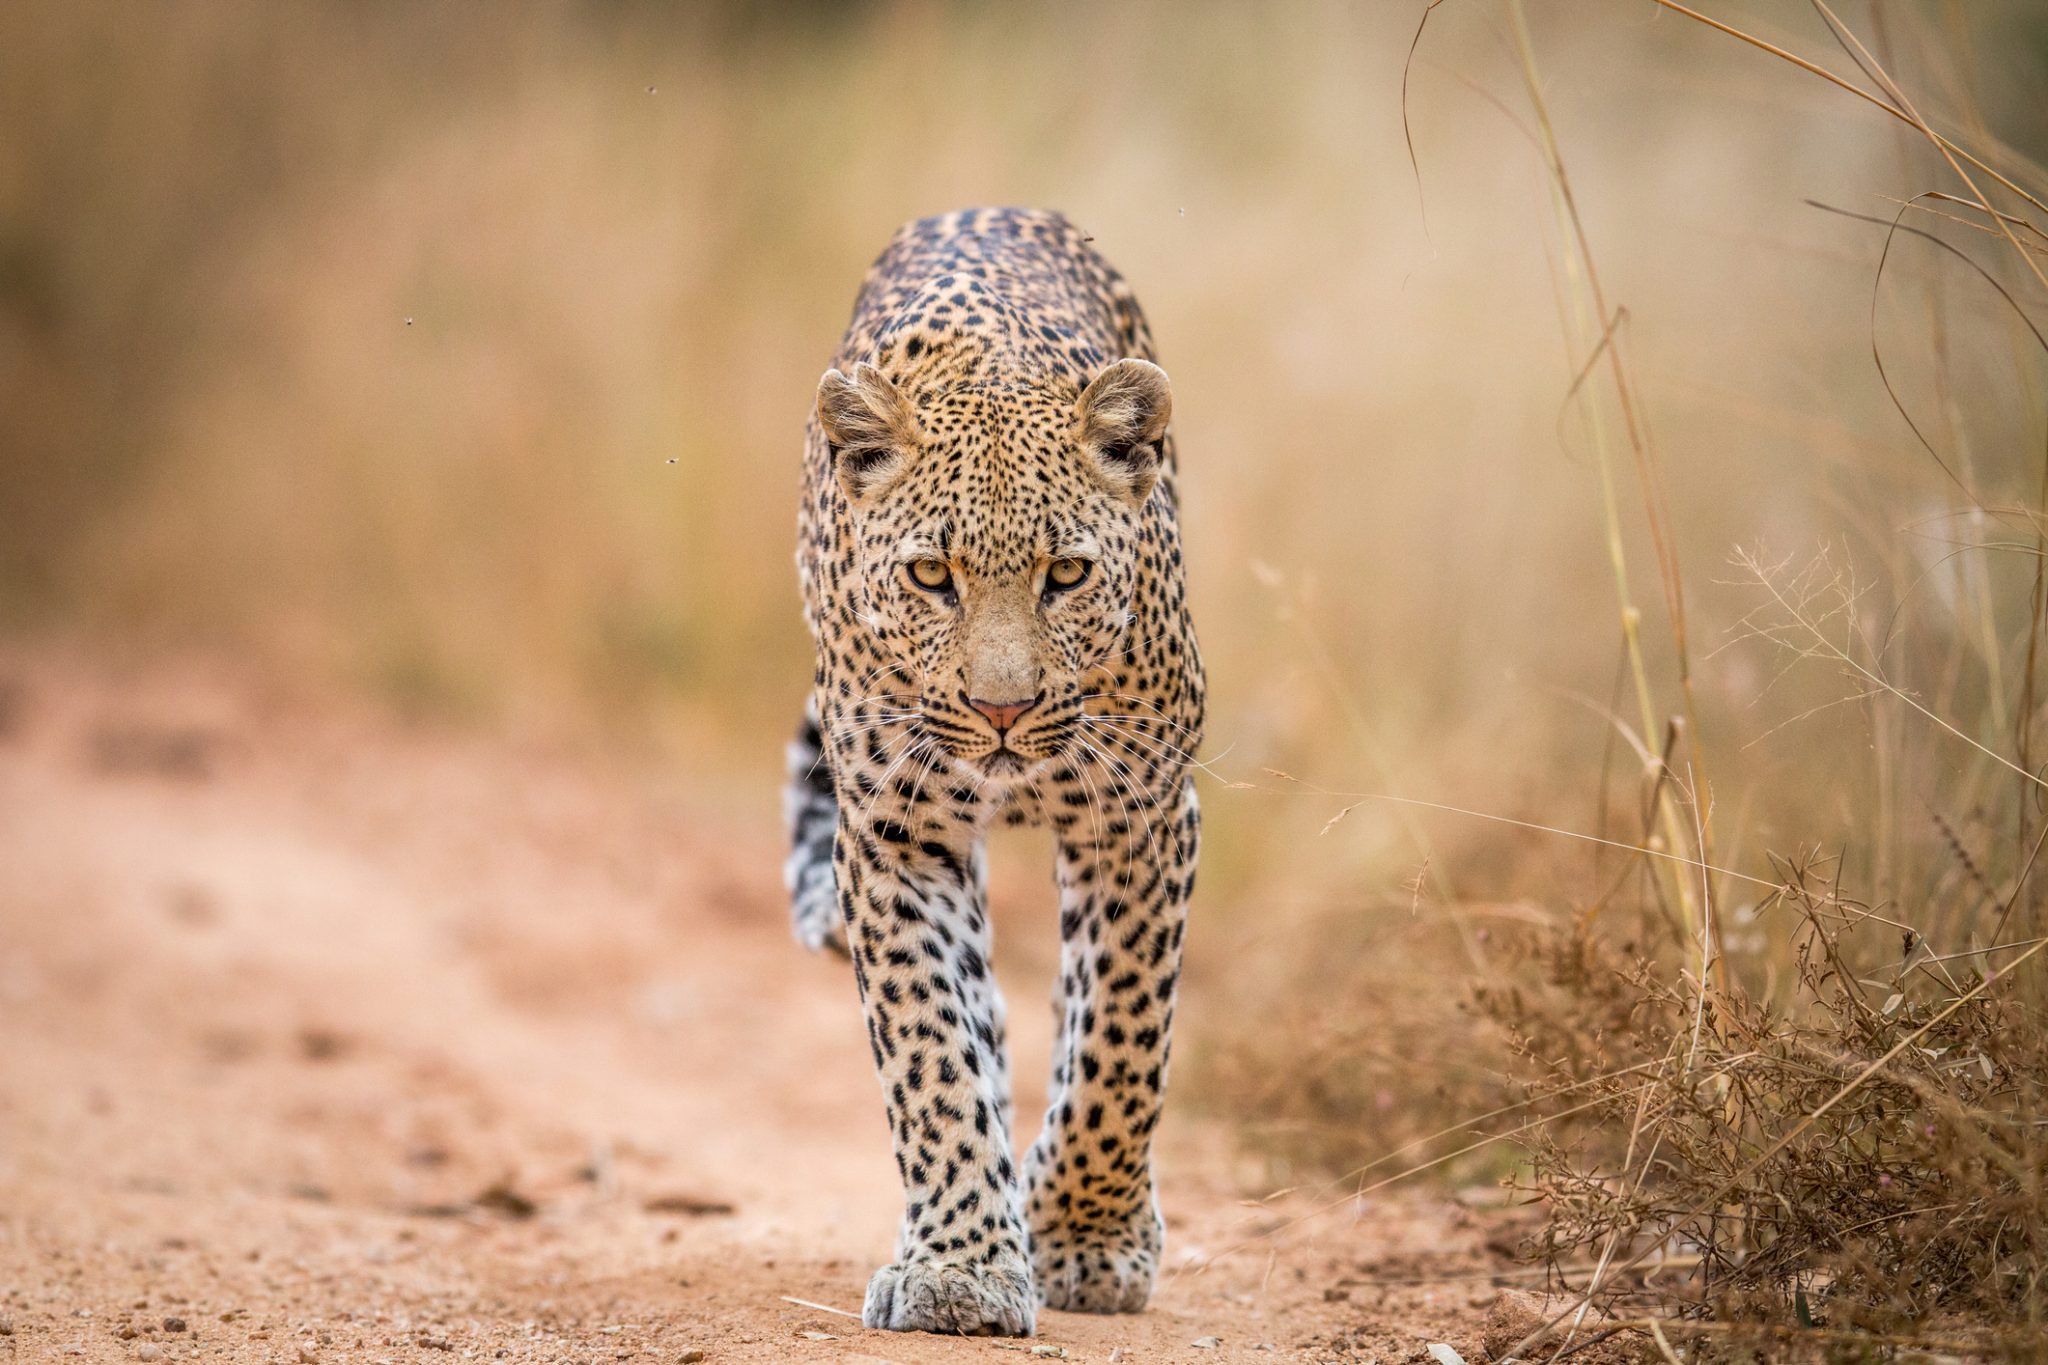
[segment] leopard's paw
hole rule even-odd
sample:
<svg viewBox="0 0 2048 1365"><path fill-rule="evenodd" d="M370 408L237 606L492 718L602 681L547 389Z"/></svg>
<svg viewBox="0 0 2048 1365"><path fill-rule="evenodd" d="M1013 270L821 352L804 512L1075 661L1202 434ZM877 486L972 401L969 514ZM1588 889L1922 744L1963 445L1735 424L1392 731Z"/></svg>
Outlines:
<svg viewBox="0 0 2048 1365"><path fill-rule="evenodd" d="M874 1274L868 1287L863 1314L863 1325L877 1329L972 1335L1029 1336L1035 1330L1035 1303L1028 1270L1021 1264L978 1265L929 1260L907 1260L884 1266Z"/></svg>
<svg viewBox="0 0 2048 1365"><path fill-rule="evenodd" d="M1034 1230L1031 1241L1034 1276L1041 1304L1049 1308L1079 1312L1108 1313L1138 1312L1145 1307L1153 1291L1164 1233L1156 1216L1149 1209L1125 1227L1079 1228L1057 1225Z"/></svg>

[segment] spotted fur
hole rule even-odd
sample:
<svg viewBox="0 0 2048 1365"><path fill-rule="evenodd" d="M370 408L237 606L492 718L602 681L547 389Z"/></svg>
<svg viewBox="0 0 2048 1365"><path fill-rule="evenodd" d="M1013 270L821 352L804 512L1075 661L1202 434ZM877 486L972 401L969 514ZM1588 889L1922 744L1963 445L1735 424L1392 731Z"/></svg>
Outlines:
<svg viewBox="0 0 2048 1365"><path fill-rule="evenodd" d="M851 956L906 1197L895 1260L872 1277L863 1315L870 1327L964 1333L1031 1334L1036 1307L1135 1312L1150 1296L1163 1244L1150 1153L1162 1102L1200 820L1189 770L1203 725L1203 677L1184 594L1169 389L1136 298L1077 229L1056 213L994 208L925 219L902 228L869 272L807 429L797 555L807 621L817 644L815 687L790 757L788 878L798 939ZM1022 1165L1014 1161L1002 1002L991 972L982 837L994 821L1051 826L1063 943L1051 1105Z"/></svg>

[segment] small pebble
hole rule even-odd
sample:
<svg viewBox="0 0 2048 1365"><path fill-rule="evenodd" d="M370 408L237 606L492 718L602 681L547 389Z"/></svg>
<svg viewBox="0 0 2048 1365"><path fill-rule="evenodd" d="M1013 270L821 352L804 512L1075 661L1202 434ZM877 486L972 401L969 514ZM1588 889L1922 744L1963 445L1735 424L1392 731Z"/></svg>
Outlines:
<svg viewBox="0 0 2048 1365"><path fill-rule="evenodd" d="M692 1365L705 1359L705 1352L699 1348L691 1348L682 1352L678 1358L679 1365Z"/></svg>
<svg viewBox="0 0 2048 1365"><path fill-rule="evenodd" d="M171 1333L181 1333L187 1331L187 1323L182 1317L170 1316L163 1319L162 1326L165 1331Z"/></svg>
<svg viewBox="0 0 2048 1365"><path fill-rule="evenodd" d="M162 1356L162 1348L153 1342L145 1342L136 1349L136 1358L141 1361L156 1361Z"/></svg>

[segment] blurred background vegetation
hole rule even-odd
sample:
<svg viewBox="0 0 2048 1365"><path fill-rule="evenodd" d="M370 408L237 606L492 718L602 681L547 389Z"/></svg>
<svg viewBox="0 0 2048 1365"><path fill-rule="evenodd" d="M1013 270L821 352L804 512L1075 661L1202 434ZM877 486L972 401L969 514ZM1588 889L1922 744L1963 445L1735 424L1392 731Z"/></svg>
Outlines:
<svg viewBox="0 0 2048 1365"><path fill-rule="evenodd" d="M1415 807L1369 805L1324 828L1355 792L1392 793L1635 842L1644 800L1598 457L1587 431L1614 393L1576 379L1593 353L1509 14L1497 0L1439 5L1403 81L1422 4L865 4L77 3L0 9L0 631L138 657L191 652L372 697L415 722L578 736L645 755L751 805L770 839L780 755L810 669L790 567L800 426L866 264L902 220L983 202L1056 206L1084 224L1145 300L1176 388L1194 601L1212 676L1208 852L1192 978L1198 1092L1244 1116L1275 1163L1343 1164L1435 1123L1418 1092L1474 1104L1499 1081L1441 973L1483 973L1515 926L1593 910L1619 865L1596 847ZM1769 850L1835 848L1873 901L1939 897L1960 885L1956 846L1995 864L2017 836L1988 793L2008 776L1825 660L1800 662L1740 624L1769 597L1729 556L1744 546L1796 573L1824 552L1860 593L1831 620L1863 631L1886 678L1998 753L2025 752L2032 709L2015 707L2037 562L1988 509L2038 502L2044 421L2039 353L1982 280L1922 240L1887 233L1806 200L1888 220L1945 172L1911 132L1831 86L1646 2L1528 5L1542 94L1653 442L1688 608L1702 798L1720 824L1719 862L1757 870ZM1927 110L2012 168L2048 154L2048 17L2034 4L1852 3L1842 9ZM1633 467L1611 465L1654 695L1674 696L1676 662ZM1854 67L1806 7L1730 0L1716 14L1832 66ZM1762 982L1784 946L1730 906L1729 961ZM1969 493L1914 438L1872 364L1876 343L1904 405ZM1975 251L1983 233L1921 207L1910 221Z"/></svg>

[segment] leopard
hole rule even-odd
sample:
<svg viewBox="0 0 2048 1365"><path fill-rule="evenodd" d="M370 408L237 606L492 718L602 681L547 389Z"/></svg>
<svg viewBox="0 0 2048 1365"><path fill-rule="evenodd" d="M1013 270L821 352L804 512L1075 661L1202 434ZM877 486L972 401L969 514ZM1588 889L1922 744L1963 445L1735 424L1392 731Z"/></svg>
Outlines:
<svg viewBox="0 0 2048 1365"><path fill-rule="evenodd" d="M796 558L805 620L817 650L811 690L787 757L788 889L797 940L849 957L905 1199L893 1260L872 1274L861 1317L871 1329L1032 1336L1038 1311L1139 1312L1154 1291L1165 1239L1153 1167L1202 821L1193 778L1204 725L1205 683L1184 582L1171 386L1132 288L1059 212L986 207L924 218L901 227L868 271L805 426ZM993 974L986 836L1007 825L1041 825L1053 836L1060 942L1049 1107L1027 1152L1015 1156L1004 1002Z"/></svg>

